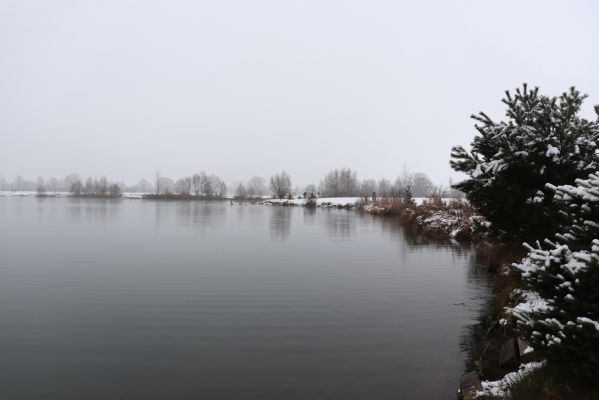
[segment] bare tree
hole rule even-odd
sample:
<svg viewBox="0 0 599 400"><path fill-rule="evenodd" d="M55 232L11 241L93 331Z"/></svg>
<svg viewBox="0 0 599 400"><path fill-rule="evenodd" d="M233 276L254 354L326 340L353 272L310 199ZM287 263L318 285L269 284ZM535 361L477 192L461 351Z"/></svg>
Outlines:
<svg viewBox="0 0 599 400"><path fill-rule="evenodd" d="M304 192L306 192L308 194L316 193L317 191L317 189L315 185L313 184L309 184L304 188Z"/></svg>
<svg viewBox="0 0 599 400"><path fill-rule="evenodd" d="M359 187L356 172L348 168L343 168L341 169L336 169L328 173L323 179L320 184L320 190L324 196L331 196L346 197L359 195Z"/></svg>
<svg viewBox="0 0 599 400"><path fill-rule="evenodd" d="M360 194L364 194L364 193L369 195L373 192L378 192L379 196L383 195L377 190L377 184L375 180L373 179L366 179L361 182L360 187Z"/></svg>
<svg viewBox="0 0 599 400"><path fill-rule="evenodd" d="M225 183L217 176L213 174L211 175L207 175L203 172L201 172L196 179L196 185L199 180L199 194L207 198L221 198L226 196L227 192L227 187Z"/></svg>
<svg viewBox="0 0 599 400"><path fill-rule="evenodd" d="M165 194L174 192L175 183L171 178L165 177L163 176L159 178L158 182L160 190Z"/></svg>
<svg viewBox="0 0 599 400"><path fill-rule="evenodd" d="M185 195L189 195L191 191L192 185L192 177L185 177L178 180L175 185L175 190L180 194Z"/></svg>
<svg viewBox="0 0 599 400"><path fill-rule="evenodd" d="M378 183L377 188L377 192L379 196L384 198L391 197L392 193L392 188L391 184L389 180L382 178Z"/></svg>
<svg viewBox="0 0 599 400"><path fill-rule="evenodd" d="M59 183L57 178L53 177L48 180L48 185L47 185L49 190L55 192L59 190Z"/></svg>
<svg viewBox="0 0 599 400"><path fill-rule="evenodd" d="M430 195L433 190L434 185L427 175L421 172L418 172L411 174L412 192L415 197L426 197Z"/></svg>
<svg viewBox="0 0 599 400"><path fill-rule="evenodd" d="M210 198L212 197L214 192L213 183L209 176L207 176L203 171L201 174L201 193L206 197Z"/></svg>
<svg viewBox="0 0 599 400"><path fill-rule="evenodd" d="M235 198L240 199L245 199L246 195L246 191L245 186L241 183L239 183L235 191Z"/></svg>
<svg viewBox="0 0 599 400"><path fill-rule="evenodd" d="M37 187L36 190L38 195L42 195L46 193L45 182L44 178L40 177L38 177Z"/></svg>
<svg viewBox="0 0 599 400"><path fill-rule="evenodd" d="M267 193L267 189L264 178L258 176L254 176L248 181L247 186L247 194L249 197L253 197L265 195Z"/></svg>
<svg viewBox="0 0 599 400"><path fill-rule="evenodd" d="M71 184L70 191L72 195L80 196L82 192L83 188L83 185L80 180L76 180Z"/></svg>
<svg viewBox="0 0 599 400"><path fill-rule="evenodd" d="M107 190L109 191L108 193L110 197L114 197L115 198L123 196L120 188L119 185L115 183L115 184L110 185L109 189Z"/></svg>
<svg viewBox="0 0 599 400"><path fill-rule="evenodd" d="M108 192L108 182L106 178L107 177L102 176L98 182L98 188L97 193L101 195L106 195Z"/></svg>
<svg viewBox="0 0 599 400"><path fill-rule="evenodd" d="M93 181L91 177L88 177L85 184L84 189L84 193L89 194L91 194L95 192L95 186Z"/></svg>
<svg viewBox="0 0 599 400"><path fill-rule="evenodd" d="M192 176L192 186L195 196L199 196L202 190L201 181L202 183L202 175L197 173Z"/></svg>
<svg viewBox="0 0 599 400"><path fill-rule="evenodd" d="M279 174L276 174L270 177L270 187L272 191L274 197L281 199L285 198L287 194L291 191L291 181L290 176L284 171Z"/></svg>
<svg viewBox="0 0 599 400"><path fill-rule="evenodd" d="M391 189L390 192L392 197L397 198L403 197L405 187L409 186L409 180L407 185L405 184L403 179L399 177L395 180L395 182L391 185Z"/></svg>
<svg viewBox="0 0 599 400"><path fill-rule="evenodd" d="M217 177L217 191L216 195L218 198L222 198L226 197L227 193L227 185L221 179Z"/></svg>
<svg viewBox="0 0 599 400"><path fill-rule="evenodd" d="M160 194L160 190L161 176L159 171L156 171L155 174L155 186L156 194Z"/></svg>
<svg viewBox="0 0 599 400"><path fill-rule="evenodd" d="M131 191L143 193L150 193L153 189L153 187L151 183L147 180L143 178L139 180L137 184L133 186Z"/></svg>
<svg viewBox="0 0 599 400"><path fill-rule="evenodd" d="M74 183L77 182L81 183L81 179L79 175L75 173L74 173L65 177L62 185L65 191L69 191Z"/></svg>

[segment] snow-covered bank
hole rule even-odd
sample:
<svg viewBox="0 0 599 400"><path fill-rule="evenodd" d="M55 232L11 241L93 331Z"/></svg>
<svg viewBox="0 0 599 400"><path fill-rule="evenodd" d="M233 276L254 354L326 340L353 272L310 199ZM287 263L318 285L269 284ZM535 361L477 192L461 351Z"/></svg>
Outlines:
<svg viewBox="0 0 599 400"><path fill-rule="evenodd" d="M482 237L478 232L478 226L486 223L482 217L475 212L467 201L448 198L415 198L412 203L407 203L400 199L384 199L374 202L366 202L364 198L356 197L347 197L343 198L291 199L268 199L257 204L276 206L304 206L338 208L350 208L377 215L398 215L406 225L411 225L417 228L427 235L443 239L452 239L460 241L478 240Z"/></svg>
<svg viewBox="0 0 599 400"><path fill-rule="evenodd" d="M36 191L0 191L0 197L72 197L72 194L68 192L51 192L49 191L39 195ZM148 193L127 192L123 192L121 197L128 199L141 199L143 195Z"/></svg>
<svg viewBox="0 0 599 400"><path fill-rule="evenodd" d="M322 198L314 199L316 202L316 206L323 207L331 207L348 208L360 206L365 204L364 198L360 197L333 197L329 198ZM266 199L258 204L272 205L293 206L305 206L308 199ZM374 203L369 203L363 206L363 210L368 212L367 206L374 210L381 204L384 204L384 198L383 201L378 201ZM420 205L426 202L428 198L413 198L415 205ZM455 199L448 198L442 198L441 201L446 204Z"/></svg>
<svg viewBox="0 0 599 400"><path fill-rule="evenodd" d="M311 199L315 201L315 206L320 207L349 208L356 207L361 200L361 198L357 197L345 197L343 198L323 198ZM310 199L270 199L259 202L258 204L270 205L277 206L305 206Z"/></svg>
<svg viewBox="0 0 599 400"><path fill-rule="evenodd" d="M35 191L0 191L0 197L34 197L39 194ZM64 197L70 194L66 192L47 192L42 195L48 197Z"/></svg>
<svg viewBox="0 0 599 400"><path fill-rule="evenodd" d="M363 205L361 211L381 215L398 215L404 223L414 226L426 234L430 236L461 241L477 240L481 239L479 226L487 224L466 201L446 198L426 199L420 198L411 203L399 199Z"/></svg>
<svg viewBox="0 0 599 400"><path fill-rule="evenodd" d="M495 381L481 381L482 390L476 392L476 397L490 396L504 398L508 396L510 392L510 387L517 383L531 372L544 366L546 362L532 362L520 365L518 371L512 372L505 375L502 379Z"/></svg>
<svg viewBox="0 0 599 400"><path fill-rule="evenodd" d="M142 199L144 195L149 194L150 193L132 192L125 192L122 194L122 198L131 199Z"/></svg>

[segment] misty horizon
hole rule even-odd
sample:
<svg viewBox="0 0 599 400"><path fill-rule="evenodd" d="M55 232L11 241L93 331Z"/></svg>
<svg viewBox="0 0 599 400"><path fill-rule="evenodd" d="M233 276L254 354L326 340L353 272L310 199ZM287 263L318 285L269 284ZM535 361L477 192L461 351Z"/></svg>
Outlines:
<svg viewBox="0 0 599 400"><path fill-rule="evenodd" d="M468 2L447 4L443 2L403 5L382 1L373 6L355 2L329 3L228 2L215 4L188 2L125 2L78 3L60 2L0 2L0 51L3 56L0 74L0 174L7 178L63 177L75 171L83 176L104 176L131 184L142 178L151 180L155 170L173 178L203 170L215 172L227 183L286 170L298 185L315 183L329 170L345 166L358 170L361 178L395 178L406 168L428 174L437 185L461 179L448 165L451 146L468 146L475 131L469 115L482 110L495 119L503 118L502 92L527 82L549 95L558 95L573 85L590 95L583 106L583 116L594 118L592 105L599 102L599 56L592 50L599 33L597 5L587 2L498 3L491 5ZM572 57L556 57L554 49L567 48ZM514 30L509 22L521 21Z"/></svg>

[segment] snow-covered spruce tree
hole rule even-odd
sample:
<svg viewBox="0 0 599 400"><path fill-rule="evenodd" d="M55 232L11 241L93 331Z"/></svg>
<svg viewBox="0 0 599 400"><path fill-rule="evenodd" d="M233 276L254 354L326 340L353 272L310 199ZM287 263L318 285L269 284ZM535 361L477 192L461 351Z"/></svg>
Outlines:
<svg viewBox="0 0 599 400"><path fill-rule="evenodd" d="M587 97L573 88L556 98L540 95L537 87L529 91L525 83L522 89L517 89L514 96L508 90L502 102L507 106L506 121L496 122L482 112L473 116L478 134L472 142L470 153L460 146L452 148L450 164L454 170L464 172L469 178L453 186L466 194L468 199L490 223L490 234L500 239L522 241L547 237L558 231L561 221L552 200L553 193L544 185L548 183L556 185L573 184L576 178L584 178L598 168L597 140L599 136L599 121L589 121L578 116L583 100Z"/></svg>
<svg viewBox="0 0 599 400"><path fill-rule="evenodd" d="M573 223L565 233L556 235L558 239L555 243L546 240L546 249L529 247L530 252L522 262L513 266L521 272L528 299L513 309L513 313L517 319L519 328L525 335L537 353L547 359L551 366L560 369L565 373L595 381L599 378L599 174L591 174L587 180L577 180L577 186L566 185L555 187L548 184L548 189L554 192L554 200ZM536 305L531 304L531 299L535 299Z"/></svg>

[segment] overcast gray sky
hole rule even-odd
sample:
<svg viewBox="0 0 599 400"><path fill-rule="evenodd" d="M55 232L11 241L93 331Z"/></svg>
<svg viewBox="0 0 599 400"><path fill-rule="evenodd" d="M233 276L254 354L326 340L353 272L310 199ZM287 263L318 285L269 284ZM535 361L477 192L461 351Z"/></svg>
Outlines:
<svg viewBox="0 0 599 400"><path fill-rule="evenodd" d="M428 173L435 182L445 184L452 173L448 165L450 146L469 143L475 133L469 115L482 109L498 119L504 113L500 101L504 90L525 82L540 86L543 93L558 94L573 84L590 95L583 113L593 119L592 105L599 102L599 3L591 1L250 1L103 1L0 1L0 174L11 180L15 175L63 177L72 172L133 182L153 176L155 170L174 178L202 170L216 173L229 182L287 169L296 184L316 183L331 168L347 166L357 169L361 178L395 177L404 167Z"/></svg>

